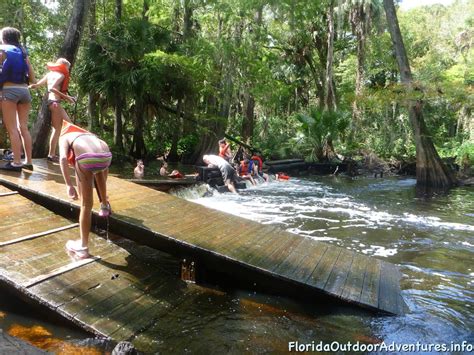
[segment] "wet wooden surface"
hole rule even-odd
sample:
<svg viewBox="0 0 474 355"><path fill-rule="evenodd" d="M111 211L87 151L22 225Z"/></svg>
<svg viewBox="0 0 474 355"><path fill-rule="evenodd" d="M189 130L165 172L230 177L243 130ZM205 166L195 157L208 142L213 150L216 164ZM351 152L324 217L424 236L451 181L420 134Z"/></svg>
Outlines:
<svg viewBox="0 0 474 355"><path fill-rule="evenodd" d="M42 235L35 238L24 240L8 245L0 245L0 286L5 287L12 287L33 300L99 336L106 336L118 341L127 339L131 340L143 332L143 327L153 323L171 309L178 307L187 297L189 285L177 278L178 262L175 274L156 265L144 261L118 245L93 233L90 236L90 252L93 257L83 260L75 260L65 250L66 240L79 238L78 224L59 216L41 206L35 204L18 194L0 196L0 217L3 221L0 236L2 241L18 239L18 236L35 233ZM24 225L13 220L25 217L37 222ZM146 345L146 350L155 352L154 343L150 342ZM15 215L8 206L21 206L21 211L14 209ZM72 226L64 230L58 230L58 226ZM0 186L0 193L8 191L4 186ZM145 349L142 344L139 350Z"/></svg>
<svg viewBox="0 0 474 355"><path fill-rule="evenodd" d="M401 295L399 283L400 275L397 267L387 262L338 247L286 232L276 227L264 225L204 207L194 203L113 177L109 177L108 192L113 212L110 223L122 222L135 227L137 231L141 230L151 233L156 242L166 242L166 251L181 256L198 250L206 255L209 262L213 267L230 263L240 265L256 274L261 273L275 278L275 282L287 281L290 288L292 284L304 285L320 292L360 306L393 314L402 314L405 306ZM42 160L34 160L34 173L0 173L0 180L12 187L42 195L57 203L77 206L77 202L68 199L65 186L58 166ZM5 196L0 198L7 201L14 196ZM95 213L97 213L98 202L94 201Z"/></svg>

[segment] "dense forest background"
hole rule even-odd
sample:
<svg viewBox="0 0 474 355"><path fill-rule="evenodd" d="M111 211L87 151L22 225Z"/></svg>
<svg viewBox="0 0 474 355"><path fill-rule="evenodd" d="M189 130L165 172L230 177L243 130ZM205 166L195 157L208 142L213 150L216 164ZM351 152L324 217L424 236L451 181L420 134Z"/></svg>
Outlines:
<svg viewBox="0 0 474 355"><path fill-rule="evenodd" d="M78 105L66 105L66 109L77 123L88 127L108 141L117 157L152 158L169 150L170 161L196 163L204 153L217 149L217 140L228 134L259 149L267 159L303 157L309 161L374 154L386 160L409 160L415 157L415 146L408 116L407 101L414 98L423 102L424 118L432 139L441 157L454 157L464 171L474 164L474 121L472 111L474 99L474 1L458 0L449 6L435 5L398 12L398 18L413 75L415 89L407 93L402 86L381 0L83 0L12 0L0 3L0 27L13 26L19 28L38 77L46 73L46 62L56 60L63 44L74 8L79 2L87 12L72 70L71 94L78 96ZM37 118L43 93L34 92L32 126Z"/></svg>

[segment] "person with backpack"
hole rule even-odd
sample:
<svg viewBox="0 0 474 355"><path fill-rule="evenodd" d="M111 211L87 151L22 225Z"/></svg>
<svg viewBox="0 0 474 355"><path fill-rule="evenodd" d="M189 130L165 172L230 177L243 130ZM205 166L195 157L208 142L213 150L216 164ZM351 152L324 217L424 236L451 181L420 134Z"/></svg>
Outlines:
<svg viewBox="0 0 474 355"><path fill-rule="evenodd" d="M2 44L0 44L0 63L1 67L0 80L0 85L2 89L1 102L4 123L9 136L13 153L13 159L0 167L0 169L14 171L20 171L24 168L32 170L32 143L31 136L28 129L28 117L31 106L31 97L28 86L29 82L35 82L35 77L34 72L27 55L26 51L20 44L21 32L15 28L10 27L6 27L1 30L0 37ZM21 161L22 144L25 155L25 162Z"/></svg>

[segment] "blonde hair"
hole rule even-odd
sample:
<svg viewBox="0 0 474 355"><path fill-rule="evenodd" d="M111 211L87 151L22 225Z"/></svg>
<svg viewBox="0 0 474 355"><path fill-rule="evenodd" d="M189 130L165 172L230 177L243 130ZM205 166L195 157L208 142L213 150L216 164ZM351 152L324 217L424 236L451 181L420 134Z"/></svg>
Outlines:
<svg viewBox="0 0 474 355"><path fill-rule="evenodd" d="M58 58L56 62L56 64L64 64L68 66L69 68L71 65L71 64L67 59L63 58Z"/></svg>

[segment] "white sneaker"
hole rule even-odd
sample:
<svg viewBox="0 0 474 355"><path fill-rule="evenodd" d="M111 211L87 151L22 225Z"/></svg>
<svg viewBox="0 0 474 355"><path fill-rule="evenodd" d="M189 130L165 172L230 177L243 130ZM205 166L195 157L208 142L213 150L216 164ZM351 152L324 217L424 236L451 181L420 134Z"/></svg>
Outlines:
<svg viewBox="0 0 474 355"><path fill-rule="evenodd" d="M71 240L68 240L66 244L66 248L69 252L74 253L78 258L83 259L90 257L90 255L88 251L88 247L82 247L81 245L81 241L79 240L75 241Z"/></svg>

